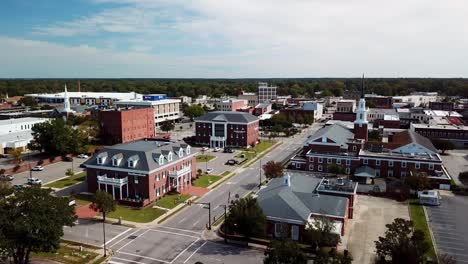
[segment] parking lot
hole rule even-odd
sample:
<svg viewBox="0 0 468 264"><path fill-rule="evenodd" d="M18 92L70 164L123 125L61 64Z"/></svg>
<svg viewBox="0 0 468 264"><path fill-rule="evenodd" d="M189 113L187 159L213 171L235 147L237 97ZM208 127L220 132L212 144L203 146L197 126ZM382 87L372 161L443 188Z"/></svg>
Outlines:
<svg viewBox="0 0 468 264"><path fill-rule="evenodd" d="M457 149L448 151L446 152L450 154L448 155L443 155L441 156L444 165L447 170L457 184L460 185L461 183L458 178L459 173L461 172L468 171L468 150Z"/></svg>
<svg viewBox="0 0 468 264"><path fill-rule="evenodd" d="M76 225L72 227L64 227L64 234L63 239L82 243L99 247L103 246L103 227L102 222L97 221L90 219L78 219ZM129 233L134 229L119 225L106 224L106 244L112 243L115 240L121 237L123 238L125 234Z"/></svg>
<svg viewBox="0 0 468 264"><path fill-rule="evenodd" d="M468 216L468 197L460 196L455 196L450 193L444 193L442 196L442 201L440 206L426 206L426 210L429 218L429 225L433 233L439 256L445 254L453 257L456 259L456 263L468 263L468 231L466 227Z"/></svg>
<svg viewBox="0 0 468 264"><path fill-rule="evenodd" d="M375 242L379 236L383 236L386 229L385 225L391 223L396 218L410 219L407 204L398 202L390 199L363 195L358 195L354 209L354 218L349 220L345 236L343 239L346 248L350 251L353 257L353 263L367 264L374 263L375 253Z"/></svg>
<svg viewBox="0 0 468 264"><path fill-rule="evenodd" d="M32 171L32 177L42 180L42 185L52 181L65 177L66 170L72 168L72 162L62 161L45 166L43 171ZM15 178L11 183L14 184L26 184L27 180L30 176L30 171L25 171L17 174L14 174ZM79 167L82 163L86 161L85 159L74 158L73 164L73 168L75 172L82 171L83 169Z"/></svg>
<svg viewBox="0 0 468 264"><path fill-rule="evenodd" d="M234 153L225 153L221 150L217 152L214 152L213 149L209 149L209 150L204 152L204 154L209 155L215 156L217 158L210 160L207 165L206 162L198 162L197 165L197 169L202 169L203 172L205 172L207 167L208 168L212 168L213 170L214 171L210 174L219 175L226 171L234 171L237 166L238 165L233 166L224 164L230 159L235 159L234 156L238 154L240 150L234 150ZM201 148L194 148L199 154L200 155L202 153Z"/></svg>

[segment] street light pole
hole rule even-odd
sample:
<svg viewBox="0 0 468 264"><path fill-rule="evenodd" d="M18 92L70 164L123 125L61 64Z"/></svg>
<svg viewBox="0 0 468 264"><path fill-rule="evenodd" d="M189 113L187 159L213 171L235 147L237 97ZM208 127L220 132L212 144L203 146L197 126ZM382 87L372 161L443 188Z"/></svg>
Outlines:
<svg viewBox="0 0 468 264"><path fill-rule="evenodd" d="M260 159L259 175L259 189L261 188L262 182L262 159Z"/></svg>
<svg viewBox="0 0 468 264"><path fill-rule="evenodd" d="M28 160L29 174L30 174L29 176L30 180L32 177L32 173L30 161L30 151L28 151Z"/></svg>

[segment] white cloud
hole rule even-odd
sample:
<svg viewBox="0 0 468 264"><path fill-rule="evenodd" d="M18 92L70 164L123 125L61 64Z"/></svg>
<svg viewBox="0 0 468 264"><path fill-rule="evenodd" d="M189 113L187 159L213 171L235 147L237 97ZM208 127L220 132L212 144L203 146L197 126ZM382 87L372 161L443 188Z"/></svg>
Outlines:
<svg viewBox="0 0 468 264"><path fill-rule="evenodd" d="M468 46L468 16L468 4L464 0L438 1L417 0L407 1L358 0L354 1L338 0L190 0L92 0L93 4L114 3L117 7L69 21L39 26L34 29L36 34L67 36L92 35L104 42L108 42L106 33L117 33L128 48L124 51L60 46L64 56L69 56L69 52L81 52L92 50L99 56L111 58L113 63L128 63L140 69L126 69L125 65L113 65L100 74L115 77L288 77L355 76L364 71L370 76L394 77L399 76L467 76ZM191 53L207 55L184 57L175 55L155 56L162 53L161 46L171 47L171 54L175 54L191 45L199 51ZM89 71L84 60L83 71ZM216 53L209 54L216 48Z"/></svg>

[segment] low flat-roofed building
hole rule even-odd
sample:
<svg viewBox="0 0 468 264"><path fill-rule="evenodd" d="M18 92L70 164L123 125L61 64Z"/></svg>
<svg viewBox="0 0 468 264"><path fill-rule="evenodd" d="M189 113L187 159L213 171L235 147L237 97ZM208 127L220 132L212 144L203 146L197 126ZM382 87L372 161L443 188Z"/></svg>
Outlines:
<svg viewBox="0 0 468 264"><path fill-rule="evenodd" d="M430 138L439 139L443 139L451 141L457 148L463 148L468 149L468 126L462 125L455 125L448 123L444 124L438 123L440 124L411 124L410 129L426 137Z"/></svg>
<svg viewBox="0 0 468 264"><path fill-rule="evenodd" d="M19 148L25 151L29 142L33 139L32 132L32 127L36 124L46 122L50 119L43 118L39 118L28 117L24 118L20 118L4 120L0 120L0 154L4 154L9 152L9 150Z"/></svg>

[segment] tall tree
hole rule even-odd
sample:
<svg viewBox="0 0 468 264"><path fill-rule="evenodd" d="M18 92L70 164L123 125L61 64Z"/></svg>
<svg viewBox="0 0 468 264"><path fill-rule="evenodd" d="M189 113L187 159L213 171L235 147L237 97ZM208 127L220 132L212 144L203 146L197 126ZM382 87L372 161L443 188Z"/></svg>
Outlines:
<svg viewBox="0 0 468 264"><path fill-rule="evenodd" d="M186 107L184 110L184 114L188 117L193 121L194 118L199 117L205 114L205 111L203 107L199 105L193 105Z"/></svg>
<svg viewBox="0 0 468 264"><path fill-rule="evenodd" d="M76 218L74 211L74 207L69 206L69 199L67 198L53 196L50 189L43 189L39 187L30 187L14 191L14 195L12 195L0 200L0 251L7 251L10 256L12 256L15 264L26 264L30 262L30 256L31 252L52 252L59 249L60 239L63 235L63 226L72 226Z"/></svg>
<svg viewBox="0 0 468 264"><path fill-rule="evenodd" d="M434 144L434 147L440 150L441 150L442 154L443 156L447 150L452 150L456 147L455 146L451 141L440 139L432 139L432 143Z"/></svg>
<svg viewBox="0 0 468 264"><path fill-rule="evenodd" d="M279 162L272 161L268 161L264 166L263 164L264 175L269 179L281 177L283 176L283 165Z"/></svg>
<svg viewBox="0 0 468 264"><path fill-rule="evenodd" d="M161 123L160 128L161 130L166 132L166 133L174 129L174 124L170 121L166 121Z"/></svg>
<svg viewBox="0 0 468 264"><path fill-rule="evenodd" d="M225 224L230 232L242 235L248 238L251 237L261 237L265 236L266 226L267 221L265 216L262 210L258 204L255 198L249 197L237 200L231 203L226 219Z"/></svg>
<svg viewBox="0 0 468 264"><path fill-rule="evenodd" d="M15 160L16 163L19 164L20 164L22 160L21 161L21 156L23 152L22 151L20 148L16 148L11 150L10 149L9 154L12 155Z"/></svg>
<svg viewBox="0 0 468 264"><path fill-rule="evenodd" d="M307 259L305 255L301 250L298 243L288 239L283 240L273 240L265 252L264 264L303 264L307 263Z"/></svg>
<svg viewBox="0 0 468 264"><path fill-rule="evenodd" d="M351 264L353 259L352 258L352 257L346 249L343 254L337 252L335 248L333 248L328 252L318 251L315 258L314 259L314 263L327 264Z"/></svg>
<svg viewBox="0 0 468 264"><path fill-rule="evenodd" d="M417 171L413 171L411 176L407 177L406 176L405 183L413 190L419 191L428 189L432 186L431 182L425 173L418 173Z"/></svg>
<svg viewBox="0 0 468 264"><path fill-rule="evenodd" d="M306 223L306 227L304 231L304 240L315 247L322 246L336 246L341 240L339 235L332 233L334 226L333 222L327 217L323 216L314 216L313 219L315 221Z"/></svg>
<svg viewBox="0 0 468 264"><path fill-rule="evenodd" d="M375 241L378 259L378 263L390 263L394 264L401 263L416 264L423 263L424 254L429 250L430 246L426 241L424 233L420 230L416 230L412 227L414 222L399 218L396 218L392 223L386 225L387 229L384 237L379 237L378 241Z"/></svg>
<svg viewBox="0 0 468 264"><path fill-rule="evenodd" d="M333 174L337 175L340 174L344 174L345 172L345 170L340 165L334 164L329 164L327 168L327 172Z"/></svg>
<svg viewBox="0 0 468 264"><path fill-rule="evenodd" d="M106 249L106 241L105 228L106 214L112 212L116 210L116 207L115 202L110 194L104 191L98 190L93 197L93 201L95 209L102 213L103 217L103 232L104 244L103 242L104 248L104 256L108 255L107 254Z"/></svg>

